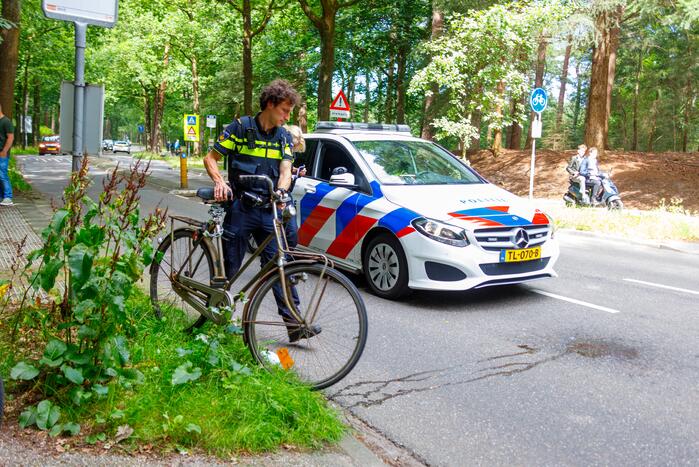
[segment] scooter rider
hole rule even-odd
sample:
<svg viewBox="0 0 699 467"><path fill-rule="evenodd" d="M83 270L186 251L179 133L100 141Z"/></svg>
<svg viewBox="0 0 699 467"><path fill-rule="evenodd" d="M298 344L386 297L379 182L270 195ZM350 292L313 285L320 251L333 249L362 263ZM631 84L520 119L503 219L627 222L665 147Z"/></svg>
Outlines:
<svg viewBox="0 0 699 467"><path fill-rule="evenodd" d="M569 174L570 181L579 185L580 192L583 204L589 204L590 201L586 189L586 177L580 173L580 167L588 147L584 144L578 145L577 152L571 158L566 168L566 170Z"/></svg>
<svg viewBox="0 0 699 467"><path fill-rule="evenodd" d="M591 197L592 205L595 206L601 204L599 200L599 195L601 188L601 179L599 175L599 170L597 161L598 149L595 147L590 147L587 152L586 156L581 163L580 168L580 173L586 177L588 183L592 184L592 193Z"/></svg>
<svg viewBox="0 0 699 467"><path fill-rule="evenodd" d="M266 184L254 182L248 183L239 180L240 175L265 175L271 178L278 193L286 194L290 186L293 156L291 147L292 137L282 126L289 118L293 108L300 100L298 93L287 81L279 79L270 83L262 90L260 98L260 112L253 117L245 116L227 126L212 149L204 158L204 164L208 174L215 183L214 194L216 200L222 201L234 194L235 198L228 208L224 220L223 255L227 278L232 278L241 266L246 250L248 237L252 234L258 245L274 230L272 207L268 202L269 194ZM284 302L282 288L277 284L273 289L279 313L286 323L290 341L313 337L322 331L316 324L304 330L296 325ZM270 242L261 255L262 265L266 264L276 252L276 242ZM229 181L230 185L226 183L218 169L218 162L222 156L227 156ZM296 234L295 220L292 219L287 226L286 232L289 244L294 246ZM292 287L292 300L298 305L298 295Z"/></svg>

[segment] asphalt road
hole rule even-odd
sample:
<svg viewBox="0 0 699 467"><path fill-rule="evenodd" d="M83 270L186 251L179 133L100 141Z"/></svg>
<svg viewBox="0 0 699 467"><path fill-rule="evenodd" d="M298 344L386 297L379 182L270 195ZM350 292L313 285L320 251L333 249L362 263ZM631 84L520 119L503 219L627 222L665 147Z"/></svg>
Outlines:
<svg viewBox="0 0 699 467"><path fill-rule="evenodd" d="M369 295L361 278L354 278L363 293L369 314L369 338L361 362L345 380L327 391L328 396L429 465L697 465L699 447L699 256L559 232L562 253L556 268L561 277L523 285L460 293L418 292L402 302L391 302ZM24 158L25 170L37 190L58 199L70 168L69 157ZM144 211L160 203L174 212L203 218L206 209L192 200L149 188L142 192ZM179 173L158 167L151 176L177 178ZM105 172L94 170L96 178Z"/></svg>

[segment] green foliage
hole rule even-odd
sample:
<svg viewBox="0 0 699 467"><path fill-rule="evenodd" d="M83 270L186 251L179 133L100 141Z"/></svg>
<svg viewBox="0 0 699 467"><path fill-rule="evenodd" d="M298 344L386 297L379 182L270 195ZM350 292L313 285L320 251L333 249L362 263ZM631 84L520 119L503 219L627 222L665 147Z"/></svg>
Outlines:
<svg viewBox="0 0 699 467"><path fill-rule="evenodd" d="M16 327L24 317L28 328L33 328L47 339L41 359L18 362L10 373L15 380L37 380L42 393L48 396L54 395L77 406L94 397L104 396L107 391L105 384L115 381L127 387L140 382L143 374L130 366L130 354L124 335L132 333L135 327L125 310L125 304L152 258L152 238L163 225L163 214L158 212L140 219L138 190L144 186L147 168L136 163L127 176L119 176L116 168L107 179L98 203L88 197L87 158L83 158L84 164L79 172L73 175L64 193L65 206L55 211L50 223L42 233L43 246L29 254L26 272L34 289L43 291L52 299L46 308L38 311L39 320L29 319L28 307L22 307L16 318ZM51 430L52 435L78 432L79 428L71 424L56 426L61 409L46 399L37 406L26 409L21 422L24 427L34 424L42 430Z"/></svg>
<svg viewBox="0 0 699 467"><path fill-rule="evenodd" d="M13 190L21 192L27 192L31 191L31 186L24 179L21 173L17 170L15 157L10 157L8 168L8 173Z"/></svg>

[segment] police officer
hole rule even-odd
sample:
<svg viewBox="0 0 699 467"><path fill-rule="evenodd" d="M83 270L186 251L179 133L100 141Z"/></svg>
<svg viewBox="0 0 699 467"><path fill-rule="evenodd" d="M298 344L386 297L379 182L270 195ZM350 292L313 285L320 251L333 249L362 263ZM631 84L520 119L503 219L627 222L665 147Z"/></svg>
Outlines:
<svg viewBox="0 0 699 467"><path fill-rule="evenodd" d="M239 270L245 254L248 236L252 234L259 245L273 230L273 215L269 202L269 192L266 184L257 182L245 183L237 178L241 175L266 175L271 178L278 192L285 193L291 185L292 149L292 137L282 126L289 118L293 108L300 100L299 95L287 81L279 79L270 83L262 90L260 98L260 111L254 117L246 116L234 121L224 129L211 151L205 156L203 161L208 174L215 183L214 192L215 199L221 201L233 195L234 199L227 210L223 226L225 231L223 244L225 269L229 280ZM280 314L286 322L290 341L294 342L302 338L312 337L320 332L320 326L314 325L305 330L294 325L292 316L284 304L283 295L276 285L274 292ZM288 243L295 247L297 235L295 219L291 219L286 229ZM276 242L270 242L261 255L261 264L268 262L276 252ZM217 163L223 156L227 156L229 185L219 171ZM298 306L298 296L292 289L293 298Z"/></svg>

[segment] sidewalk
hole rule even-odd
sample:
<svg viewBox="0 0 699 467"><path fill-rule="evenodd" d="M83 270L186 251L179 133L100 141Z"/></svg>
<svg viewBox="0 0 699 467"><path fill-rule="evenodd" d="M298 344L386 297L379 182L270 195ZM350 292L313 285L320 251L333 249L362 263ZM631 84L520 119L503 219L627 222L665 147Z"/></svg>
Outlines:
<svg viewBox="0 0 699 467"><path fill-rule="evenodd" d="M129 456L107 453L109 454L66 452L58 455L50 440L46 442L52 445L40 446L21 435L22 431L17 426L12 429L5 427L0 431L0 465L20 465L35 466L58 465L63 466L108 465L150 466L173 465L227 465L285 466L289 465L308 466L376 466L385 465L380 458L359 441L352 429L338 445L312 452L300 452L283 449L277 452L255 456L243 456L227 461L211 457L185 456L162 458ZM49 202L35 192L27 194L15 193L14 206L0 206L0 278L10 277L12 265L23 267L24 261L18 257L18 249L21 242L25 242L20 254L25 255L43 245L40 234L50 221L52 212ZM353 423L347 418L347 424Z"/></svg>

